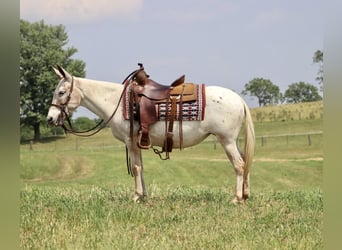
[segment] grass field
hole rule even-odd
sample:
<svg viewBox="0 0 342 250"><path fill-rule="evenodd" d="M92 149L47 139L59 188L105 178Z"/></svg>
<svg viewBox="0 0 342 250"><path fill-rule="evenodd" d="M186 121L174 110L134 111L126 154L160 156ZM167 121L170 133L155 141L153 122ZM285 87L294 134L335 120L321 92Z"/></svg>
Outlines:
<svg viewBox="0 0 342 250"><path fill-rule="evenodd" d="M175 150L171 155L171 161L161 161L151 150L144 152L145 180L147 184L149 198L144 203L136 204L131 201L134 188L133 179L127 174L124 148L122 144L114 140L107 130L91 138L78 138L70 136L56 140L47 140L34 144L31 151L29 144L22 144L20 156L21 168L20 242L23 249L216 249L322 249L323 207L322 176L323 167L322 134L315 134L310 137L310 146L306 135L271 137L262 146L260 137L284 134L304 134L309 132L322 130L322 119L310 120L269 121L255 122L257 140L255 157L251 172L251 198L243 205L235 205L231 204L235 182L235 174L220 146L215 144L215 140L211 137L201 144L181 151Z"/></svg>

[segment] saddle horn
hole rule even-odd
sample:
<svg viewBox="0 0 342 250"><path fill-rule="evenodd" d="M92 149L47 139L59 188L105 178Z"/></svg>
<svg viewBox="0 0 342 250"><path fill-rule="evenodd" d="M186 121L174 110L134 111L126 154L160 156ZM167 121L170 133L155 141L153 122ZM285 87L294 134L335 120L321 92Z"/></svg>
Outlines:
<svg viewBox="0 0 342 250"><path fill-rule="evenodd" d="M141 74L142 76L143 74L143 77L149 78L150 76L145 72L144 68L143 63L138 63L139 68L140 67L135 74L134 76L136 79L139 74L140 76L140 77L137 78L141 78Z"/></svg>

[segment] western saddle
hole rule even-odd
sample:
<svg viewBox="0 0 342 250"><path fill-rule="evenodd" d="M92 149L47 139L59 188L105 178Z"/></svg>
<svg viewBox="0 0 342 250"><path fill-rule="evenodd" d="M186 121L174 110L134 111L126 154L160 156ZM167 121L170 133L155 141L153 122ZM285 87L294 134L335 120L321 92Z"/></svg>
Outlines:
<svg viewBox="0 0 342 250"><path fill-rule="evenodd" d="M152 145L149 134L149 127L153 124L158 121L156 109L156 104L161 103L166 103L165 132L164 146L163 146L162 151L154 150L159 155L165 151L167 160L169 157L169 152L172 152L173 142L173 125L177 115L177 103L179 112L178 116L179 126L180 148L182 148L182 106L183 102L187 102L196 101L197 97L197 92L196 85L192 83L185 83L185 75L183 75L177 79L169 86L163 85L156 82L149 78L149 75L146 73L142 64L138 64L140 67L133 75L131 79L129 101L130 125L130 135L133 136L133 121L138 119L140 126L137 147L144 149L149 149Z"/></svg>

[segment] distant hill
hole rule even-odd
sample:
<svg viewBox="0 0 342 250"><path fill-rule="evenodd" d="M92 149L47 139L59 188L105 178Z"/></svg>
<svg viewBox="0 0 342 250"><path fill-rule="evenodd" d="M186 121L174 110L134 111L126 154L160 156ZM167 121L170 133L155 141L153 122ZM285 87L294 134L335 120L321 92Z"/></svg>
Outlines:
<svg viewBox="0 0 342 250"><path fill-rule="evenodd" d="M306 120L323 119L323 101L318 101L316 102L310 102L294 104L287 104L275 106L269 106L254 108L251 109L251 112L254 122L278 121L299 120Z"/></svg>

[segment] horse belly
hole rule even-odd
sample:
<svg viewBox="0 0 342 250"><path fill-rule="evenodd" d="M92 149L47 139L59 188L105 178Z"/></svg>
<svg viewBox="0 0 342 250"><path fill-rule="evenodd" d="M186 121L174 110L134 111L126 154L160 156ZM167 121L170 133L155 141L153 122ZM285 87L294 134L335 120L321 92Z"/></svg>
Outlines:
<svg viewBox="0 0 342 250"><path fill-rule="evenodd" d="M204 140L210 133L204 131L201 127L201 121L182 121L182 135L183 139L182 143L182 147L189 147L198 144ZM162 147L166 136L165 129L165 121L159 122L150 127L150 138L154 146L158 146ZM175 121L173 128L173 148L180 148L180 138L179 123Z"/></svg>

